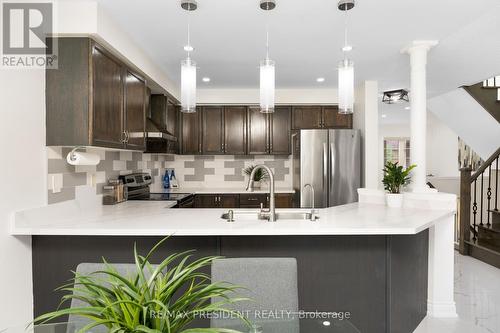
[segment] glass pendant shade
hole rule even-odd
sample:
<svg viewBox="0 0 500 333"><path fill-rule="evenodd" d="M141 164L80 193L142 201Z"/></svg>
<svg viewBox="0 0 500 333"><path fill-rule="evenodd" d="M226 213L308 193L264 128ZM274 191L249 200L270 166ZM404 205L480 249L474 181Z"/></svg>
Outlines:
<svg viewBox="0 0 500 333"><path fill-rule="evenodd" d="M196 112L196 63L189 58L181 62L181 111L187 113L191 113Z"/></svg>
<svg viewBox="0 0 500 333"><path fill-rule="evenodd" d="M260 111L263 113L270 113L274 112L275 100L275 66L274 61L267 59L260 62Z"/></svg>
<svg viewBox="0 0 500 333"><path fill-rule="evenodd" d="M338 91L339 109L339 113L344 114L349 114L353 113L354 97L354 65L352 61L347 59L343 59L339 64L338 71Z"/></svg>

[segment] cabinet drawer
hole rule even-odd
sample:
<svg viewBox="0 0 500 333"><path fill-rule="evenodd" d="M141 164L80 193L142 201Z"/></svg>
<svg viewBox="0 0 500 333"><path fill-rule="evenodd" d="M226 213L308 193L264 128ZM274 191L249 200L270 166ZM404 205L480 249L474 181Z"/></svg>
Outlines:
<svg viewBox="0 0 500 333"><path fill-rule="evenodd" d="M240 194L240 207L243 208L260 208L260 203L264 204L264 207L268 207L268 195L266 194L257 193L255 194Z"/></svg>
<svg viewBox="0 0 500 333"><path fill-rule="evenodd" d="M294 208L293 198L293 194L284 193L280 193L275 195L275 202L276 208Z"/></svg>

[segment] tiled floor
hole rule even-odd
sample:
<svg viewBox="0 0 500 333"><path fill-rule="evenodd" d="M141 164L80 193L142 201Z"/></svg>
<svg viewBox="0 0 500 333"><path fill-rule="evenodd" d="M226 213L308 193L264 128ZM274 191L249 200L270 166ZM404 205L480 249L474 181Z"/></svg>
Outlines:
<svg viewBox="0 0 500 333"><path fill-rule="evenodd" d="M499 269L467 256L462 256L457 253L455 257L455 298L459 319L436 319L426 318L413 333L500 333L500 269Z"/></svg>

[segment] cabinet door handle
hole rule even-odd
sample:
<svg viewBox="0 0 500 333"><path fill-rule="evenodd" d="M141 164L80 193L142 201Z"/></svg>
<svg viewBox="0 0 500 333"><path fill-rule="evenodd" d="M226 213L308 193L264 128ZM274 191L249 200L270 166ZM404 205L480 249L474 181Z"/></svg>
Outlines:
<svg viewBox="0 0 500 333"><path fill-rule="evenodd" d="M199 153L203 152L202 151L202 145L203 144L199 143Z"/></svg>
<svg viewBox="0 0 500 333"><path fill-rule="evenodd" d="M122 136L122 143L128 143L129 138L128 131L123 131Z"/></svg>

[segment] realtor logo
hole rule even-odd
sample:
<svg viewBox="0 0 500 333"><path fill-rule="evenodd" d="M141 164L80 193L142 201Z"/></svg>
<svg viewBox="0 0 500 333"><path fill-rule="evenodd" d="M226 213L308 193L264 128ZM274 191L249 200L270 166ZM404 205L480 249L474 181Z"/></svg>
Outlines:
<svg viewBox="0 0 500 333"><path fill-rule="evenodd" d="M53 11L53 3L49 2L18 2L4 1L2 5L2 67L41 67L54 68L56 59L55 50L54 39L45 37L52 35L54 22Z"/></svg>

